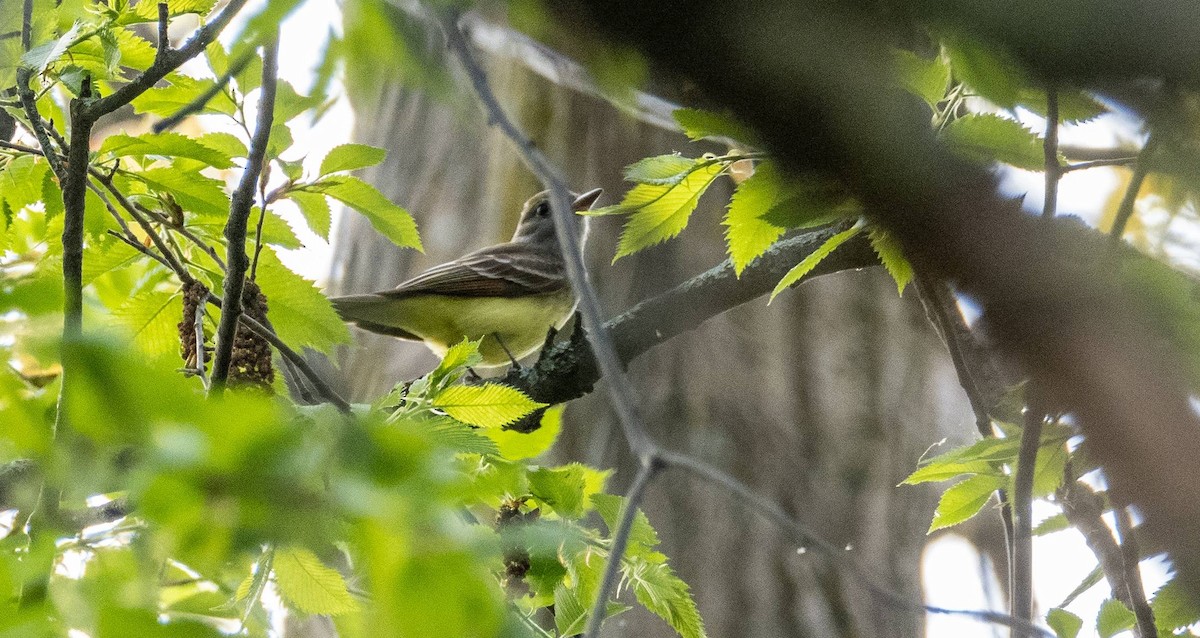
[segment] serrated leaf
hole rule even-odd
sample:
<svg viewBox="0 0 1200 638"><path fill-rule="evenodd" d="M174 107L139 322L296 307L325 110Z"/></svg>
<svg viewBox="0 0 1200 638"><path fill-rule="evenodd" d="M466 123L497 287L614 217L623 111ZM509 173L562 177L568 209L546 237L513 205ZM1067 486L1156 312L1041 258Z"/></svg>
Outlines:
<svg viewBox="0 0 1200 638"><path fill-rule="evenodd" d="M958 524L972 518L984 507L995 491L1004 487L1007 482L1005 478L979 474L966 479L948 488L943 494L935 511L928 533Z"/></svg>
<svg viewBox="0 0 1200 638"><path fill-rule="evenodd" d="M1059 89L1058 97L1059 120L1063 123L1075 124L1087 122L1109 111L1105 106L1081 91ZM1018 105L1027 109L1045 118L1047 111L1047 102L1045 90L1025 89L1019 93Z"/></svg>
<svg viewBox="0 0 1200 638"><path fill-rule="evenodd" d="M1057 607L1067 607L1079 596L1103 580L1104 576L1103 570L1097 565L1080 583L1075 589L1071 591L1063 601Z"/></svg>
<svg viewBox="0 0 1200 638"><path fill-rule="evenodd" d="M560 468L538 468L527 472L530 493L539 501L549 506L562 517L572 519L580 517L584 511L584 494L585 484L583 471L581 466L568 465Z"/></svg>
<svg viewBox="0 0 1200 638"><path fill-rule="evenodd" d="M564 584L559 584L554 590L554 618L556 627L560 636L574 636L584 631L589 613L588 606L581 602L576 592Z"/></svg>
<svg viewBox="0 0 1200 638"><path fill-rule="evenodd" d="M488 428L482 431L496 444L500 456L508 460L521 460L537 457L548 451L554 444L561 432L563 405L555 405L544 411L538 429L527 433L497 428Z"/></svg>
<svg viewBox="0 0 1200 638"><path fill-rule="evenodd" d="M215 77L220 77L224 75L230 67L230 60L227 52L223 45L220 41L213 41L205 48L205 58Z"/></svg>
<svg viewBox="0 0 1200 638"><path fill-rule="evenodd" d="M1054 493L1062 484L1064 479L1064 472L1069 455L1065 445L1060 442L1048 444L1043 442L1040 448L1036 459L1032 494L1033 498L1042 498Z"/></svg>
<svg viewBox="0 0 1200 638"><path fill-rule="evenodd" d="M273 563L275 580L284 599L295 609L309 614L337 615L357 610L357 604L350 594L343 578L339 572L324 565L316 555L304 548L295 547L277 550Z"/></svg>
<svg viewBox="0 0 1200 638"><path fill-rule="evenodd" d="M1200 608L1196 604L1190 593L1173 577L1169 582L1157 590L1150 603L1156 625L1159 629L1160 635L1170 635L1178 629L1195 624L1200 621Z"/></svg>
<svg viewBox="0 0 1200 638"><path fill-rule="evenodd" d="M328 354L332 352L333 345L350 342L350 332L333 309L329 301L312 282L293 272L281 263L274 249L267 246L260 254L256 280L268 299L268 317L282 340L293 348L306 347Z"/></svg>
<svg viewBox="0 0 1200 638"><path fill-rule="evenodd" d="M1009 108L1014 107L1022 89L1029 84L1019 65L1003 52L962 36L945 34L942 38L943 50L949 58L954 76L970 87L975 93L1000 106Z"/></svg>
<svg viewBox="0 0 1200 638"><path fill-rule="evenodd" d="M446 353L435 370L430 373L429 377L434 380L447 377L464 368L476 365L483 359L478 350L482 339L474 340L465 339L447 349Z"/></svg>
<svg viewBox="0 0 1200 638"><path fill-rule="evenodd" d="M707 138L716 137L726 137L752 145L759 145L758 136L749 128L737 121L733 116L691 108L676 109L672 114L677 123L681 126L688 137L696 141Z"/></svg>
<svg viewBox="0 0 1200 638"><path fill-rule="evenodd" d="M663 185L639 184L626 193L618 208L629 212L629 217L623 229L618 247L613 261L648 247L661 243L678 235L686 226L701 196L724 169L722 163L701 159L696 161L698 168L675 184Z"/></svg>
<svg viewBox="0 0 1200 638"><path fill-rule="evenodd" d="M325 180L319 191L344 203L369 219L373 227L395 244L402 247L410 247L423 250L415 222L407 211L393 203L372 186L355 177L345 176L335 176Z"/></svg>
<svg viewBox="0 0 1200 638"><path fill-rule="evenodd" d="M950 147L965 157L982 163L1001 162L1026 170L1039 171L1044 169L1044 158L1041 137L1018 122L992 114L970 114L952 121L942 130L942 138Z"/></svg>
<svg viewBox="0 0 1200 638"><path fill-rule="evenodd" d="M924 483L945 481L967 475L988 474L999 475L997 470L989 463L984 461L958 461L954 460L940 461L936 460L919 468L902 481L900 485L915 485Z"/></svg>
<svg viewBox="0 0 1200 638"><path fill-rule="evenodd" d="M678 577L668 565L645 563L635 573L630 573L629 577L637 599L642 605L663 619L684 638L704 638L706 634L697 608L688 585Z"/></svg>
<svg viewBox="0 0 1200 638"><path fill-rule="evenodd" d="M457 385L446 388L432 399L432 405L452 417L469 424L487 428L504 426L526 415L545 404L533 400L518 390L509 386L491 383L479 385Z"/></svg>
<svg viewBox="0 0 1200 638"><path fill-rule="evenodd" d="M118 157L132 156L141 157L149 155L195 159L215 168L222 169L233 167L232 158L198 141L178 133L166 132L158 134L144 134L136 137L124 134L109 135L100 146L99 153L110 153Z"/></svg>
<svg viewBox="0 0 1200 638"><path fill-rule="evenodd" d="M322 176L337 172L354 170L376 165L384 161L387 153L385 149L361 144L343 144L333 148L322 160L319 173Z"/></svg>
<svg viewBox="0 0 1200 638"><path fill-rule="evenodd" d="M1056 634L1057 638L1076 638L1083 624L1082 619L1072 613L1060 608L1052 608L1046 615L1046 622Z"/></svg>
<svg viewBox="0 0 1200 638"><path fill-rule="evenodd" d="M177 326L182 316L182 298L178 292L164 291L150 291L130 296L124 305L113 310L113 316L133 334L135 344L145 352L152 355L162 355L178 353L180 346Z"/></svg>
<svg viewBox="0 0 1200 638"><path fill-rule="evenodd" d="M591 502L609 530L610 537L615 531L619 524L623 508L628 499L618 495L604 494L593 494L590 498ZM650 523L647 516L639 509L635 515L629 538L630 547L637 546L647 550L656 547L660 542L656 532Z"/></svg>
<svg viewBox="0 0 1200 638"><path fill-rule="evenodd" d="M905 288L911 281L913 277L913 270L911 264L905 257L899 241L890 233L881 227L872 225L867 233L873 249L879 257L882 263L897 285L898 294L902 295Z"/></svg>
<svg viewBox="0 0 1200 638"><path fill-rule="evenodd" d="M218 132L213 132L202 135L195 139L198 143L215 150L228 157L235 158L245 158L248 154L248 150L245 144L236 136L230 133Z"/></svg>
<svg viewBox="0 0 1200 638"><path fill-rule="evenodd" d="M171 116L192 102L196 97L215 84L215 79L197 79L176 72L168 75L169 85L150 89L131 101L134 111L139 114L151 114L163 117ZM224 92L219 92L195 113L199 114L212 113L231 115L236 112L236 105Z"/></svg>
<svg viewBox="0 0 1200 638"><path fill-rule="evenodd" d="M1101 606L1097 615L1096 624L1097 633L1103 638L1110 638L1118 633L1132 628L1136 622L1136 617L1124 604L1115 599L1107 599Z"/></svg>
<svg viewBox="0 0 1200 638"><path fill-rule="evenodd" d="M650 184L673 184L683 179L685 173L696 165L696 160L675 154L671 154L645 158L626 167L624 173L624 180L632 182Z"/></svg>
<svg viewBox="0 0 1200 638"><path fill-rule="evenodd" d="M44 160L30 155L25 155L14 158L0 171L0 197L14 214L43 199L43 176L48 170L48 166Z"/></svg>
<svg viewBox="0 0 1200 638"><path fill-rule="evenodd" d="M774 207L784 193L785 185L781 182L772 162L759 163L753 175L738 185L732 197L723 222L729 254L735 269L735 274L740 276L745 267L769 248L784 232L785 228L766 221L763 216Z"/></svg>
<svg viewBox="0 0 1200 638"><path fill-rule="evenodd" d="M72 41L79 35L81 24L77 21L67 32L54 40L37 45L24 54L21 59L21 67L32 69L38 74L44 72L48 66L59 59L67 50Z"/></svg>
<svg viewBox="0 0 1200 638"><path fill-rule="evenodd" d="M949 64L940 54L932 59L925 59L908 50L894 50L892 58L893 65L899 76L901 84L905 89L922 99L933 108L945 97L951 76Z"/></svg>
<svg viewBox="0 0 1200 638"><path fill-rule="evenodd" d="M98 37L85 40L72 47L70 55L63 60L71 62L59 72L64 75L71 68L86 70L96 80L126 76L131 76L149 67L153 62L157 50L150 42L128 29L122 28L114 28L101 31Z"/></svg>
<svg viewBox="0 0 1200 638"><path fill-rule="evenodd" d="M1065 515L1061 513L1045 518L1032 528L1032 536L1041 536L1060 531L1070 529L1070 524Z"/></svg>
<svg viewBox="0 0 1200 638"><path fill-rule="evenodd" d="M83 261L82 281L85 286L91 283L98 277L110 271L124 267L140 259L142 255L133 249L118 241L113 240L105 243L89 243L85 248L85 257Z"/></svg>
<svg viewBox="0 0 1200 638"><path fill-rule="evenodd" d="M862 225L856 225L851 228L836 234L830 238L816 250L789 271L776 286L771 295L768 303L785 290L799 281L810 272L823 260L838 247L859 233L862 229Z"/></svg>
<svg viewBox="0 0 1200 638"><path fill-rule="evenodd" d="M197 171L184 171L174 167L159 167L145 170L131 175L143 182L151 189L157 192L171 195L186 211L205 216L227 217L229 213L230 201L225 191L223 183L218 180L206 177Z"/></svg>
<svg viewBox="0 0 1200 638"><path fill-rule="evenodd" d="M442 447L461 453L488 455L494 455L499 454L499 450L495 443L483 433L491 431L472 427L452 419L447 419L443 417L414 427L428 436L430 440Z"/></svg>
<svg viewBox="0 0 1200 638"><path fill-rule="evenodd" d="M120 23L129 24L140 22L158 21L158 2L166 2L168 6L168 15L172 17L190 13L205 15L216 5L217 0L140 0Z"/></svg>

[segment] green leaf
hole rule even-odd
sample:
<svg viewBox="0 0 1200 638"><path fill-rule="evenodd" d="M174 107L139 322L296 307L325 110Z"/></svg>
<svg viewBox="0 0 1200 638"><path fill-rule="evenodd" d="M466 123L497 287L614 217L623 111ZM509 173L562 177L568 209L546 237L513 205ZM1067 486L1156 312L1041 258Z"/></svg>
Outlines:
<svg viewBox="0 0 1200 638"><path fill-rule="evenodd" d="M614 533L619 524L623 508L627 502L626 498L618 495L602 494L592 494L590 498L592 504L608 528L610 536ZM660 541L655 531L644 512L639 508L635 515L629 539L631 554L639 553L633 547L648 550L658 546Z"/></svg>
<svg viewBox="0 0 1200 638"><path fill-rule="evenodd" d="M905 257L900 244L890 233L881 227L873 225L869 228L868 235L871 245L886 269L897 285L898 292L901 296L905 288L911 281L913 277L913 270L911 265Z"/></svg>
<svg viewBox="0 0 1200 638"><path fill-rule="evenodd" d="M101 145L99 153L110 153L118 157L130 156L139 157L150 155L168 157L180 157L194 159L219 169L234 167L231 157L200 142L178 133L166 132L158 134L144 134L136 137L123 134L114 134L107 137Z"/></svg>
<svg viewBox="0 0 1200 638"><path fill-rule="evenodd" d="M1065 530L1071 527L1069 522L1064 514L1060 513L1046 518L1037 524L1032 530L1033 536L1041 536L1056 532Z"/></svg>
<svg viewBox="0 0 1200 638"><path fill-rule="evenodd" d="M168 6L168 13L170 17L191 13L205 15L215 6L217 0L159 0L166 2ZM154 21L158 20L158 2L151 0L140 0L134 7L128 18L120 22L124 24Z"/></svg>
<svg viewBox="0 0 1200 638"><path fill-rule="evenodd" d="M554 618L557 631L559 636L574 636L583 632L586 628L587 619L590 614L588 606L581 602L575 590L569 588L564 584L559 584L554 590Z"/></svg>
<svg viewBox="0 0 1200 638"><path fill-rule="evenodd" d="M218 132L213 132L202 135L194 140L207 147L213 149L230 158L245 158L248 154L248 150L245 144L236 136L230 133Z"/></svg>
<svg viewBox="0 0 1200 638"><path fill-rule="evenodd" d="M43 43L32 48L21 57L21 67L32 69L38 74L44 72L48 66L60 58L67 50L72 41L79 35L81 24L76 22L68 31L53 41Z"/></svg>
<svg viewBox="0 0 1200 638"><path fill-rule="evenodd" d="M995 491L1004 487L1007 482L1005 478L981 474L970 477L947 489L943 494L935 511L928 533L958 524L972 518L984 507Z"/></svg>
<svg viewBox="0 0 1200 638"><path fill-rule="evenodd" d="M1063 601L1057 607L1065 607L1069 605L1079 596L1100 582L1104 579L1104 574L1102 568L1097 566L1087 575L1075 589L1071 591Z"/></svg>
<svg viewBox="0 0 1200 638"><path fill-rule="evenodd" d="M932 108L936 108L938 103L945 97L951 76L949 64L941 55L937 56L932 59L925 59L908 50L893 50L893 64L905 89L924 100Z"/></svg>
<svg viewBox="0 0 1200 638"><path fill-rule="evenodd" d="M901 485L915 485L930 482L937 482L949 480L967 475L989 474L999 476L998 471L988 462L976 460L968 461L951 460L939 461L935 459L929 463L919 468L902 481Z"/></svg>
<svg viewBox="0 0 1200 638"><path fill-rule="evenodd" d="M367 218L378 231L398 246L423 250L415 222L407 211L393 203L372 186L355 177L343 176L336 176L326 179L318 190L346 204Z"/></svg>
<svg viewBox="0 0 1200 638"><path fill-rule="evenodd" d="M521 460L537 457L549 451L556 441L561 431L564 405L555 405L544 411L539 428L531 432L526 433L498 428L490 428L483 430L484 434L496 443L500 456L508 460Z"/></svg>
<svg viewBox="0 0 1200 638"><path fill-rule="evenodd" d="M667 564L642 563L628 575L638 601L648 609L665 620L683 638L704 638L706 634L694 600L691 595L689 586L675 574Z"/></svg>
<svg viewBox="0 0 1200 638"><path fill-rule="evenodd" d="M183 309L182 298L178 292L168 291L147 291L129 297L124 305L113 310L113 316L132 333L135 343L146 353L156 355L177 354L180 348L178 326L182 318Z"/></svg>
<svg viewBox="0 0 1200 638"><path fill-rule="evenodd" d="M452 419L441 417L426 423L415 424L416 428L426 434L432 442L440 446L461 453L488 455L495 455L500 452L494 442L483 434L490 431L472 427Z"/></svg>
<svg viewBox="0 0 1200 638"><path fill-rule="evenodd" d="M1177 630L1200 622L1200 610L1191 594L1178 582L1177 578L1173 577L1170 581L1156 591L1150 604L1159 633L1164 636L1172 634Z"/></svg>
<svg viewBox="0 0 1200 638"><path fill-rule="evenodd" d="M164 117L171 116L189 104L200 94L215 84L215 79L197 79L175 72L167 76L169 84L165 86L152 88L131 101L134 111L139 114L151 114ZM200 109L197 114L213 113L231 115L235 113L237 107L225 93L219 92Z"/></svg>
<svg viewBox="0 0 1200 638"><path fill-rule="evenodd" d="M678 235L686 226L698 203L699 198L725 168L721 163L699 158L694 170L676 184L664 185L638 184L627 193L617 208L629 212L630 216L623 229L614 261L648 247L661 243Z"/></svg>
<svg viewBox="0 0 1200 638"><path fill-rule="evenodd" d="M1069 455L1065 445L1060 441L1052 442L1048 444L1043 440L1036 459L1033 488L1033 498L1043 498L1052 494L1062 485L1064 478L1064 472Z"/></svg>
<svg viewBox="0 0 1200 638"><path fill-rule="evenodd" d="M1076 638L1083 624L1082 619L1072 613L1060 608L1052 608L1046 615L1046 621L1058 638Z"/></svg>
<svg viewBox="0 0 1200 638"><path fill-rule="evenodd" d="M734 266L736 275L740 276L745 267L769 248L784 233L785 229L762 218L780 199L786 189L771 162L764 161L758 164L753 175L738 185L732 197L723 223L726 227L725 235L731 260Z"/></svg>
<svg viewBox="0 0 1200 638"><path fill-rule="evenodd" d="M534 401L518 390L509 386L491 383L479 385L456 385L445 389L432 399L432 405L452 417L469 424L487 428L504 426L528 414L534 410L547 404Z"/></svg>
<svg viewBox="0 0 1200 638"><path fill-rule="evenodd" d="M333 147L322 161L319 174L323 176L337 172L354 170L375 165L384 161L387 153L385 149L361 144L345 144Z"/></svg>
<svg viewBox="0 0 1200 638"><path fill-rule="evenodd" d="M696 164L696 160L675 154L670 154L645 158L626 167L624 174L624 179L631 182L649 184L675 184L682 180L687 172L691 170Z"/></svg>
<svg viewBox="0 0 1200 638"><path fill-rule="evenodd" d="M683 128L686 135L693 140L698 141L702 139L714 137L726 137L752 145L759 145L758 136L749 128L739 122L731 115L723 114L691 108L676 109L672 114L677 123Z"/></svg>
<svg viewBox="0 0 1200 638"><path fill-rule="evenodd" d="M1122 603L1115 599L1107 599L1101 606L1096 619L1096 629L1101 638L1110 638L1120 632L1133 628L1136 621L1135 615Z"/></svg>
<svg viewBox="0 0 1200 638"><path fill-rule="evenodd" d="M1001 162L1026 170L1039 171L1044 169L1044 157L1041 138L1018 122L992 114L970 114L952 121L942 130L942 139L956 151L965 157L982 163Z"/></svg>
<svg viewBox="0 0 1200 638"><path fill-rule="evenodd" d="M851 228L834 235L817 249L789 271L776 286L770 297L769 302L785 290L799 281L810 272L823 260L838 247L859 233L862 229L862 225L856 225Z"/></svg>
<svg viewBox="0 0 1200 638"><path fill-rule="evenodd" d="M1018 63L1002 52L961 36L947 34L942 37L943 50L949 58L954 75L973 90L977 94L997 105L1008 108L1015 106L1022 89L1029 84Z"/></svg>
<svg viewBox="0 0 1200 638"><path fill-rule="evenodd" d="M329 301L312 282L291 271L281 263L273 248L266 247L260 255L256 280L268 299L268 315L280 338L294 348L309 347L327 354L331 354L333 346L351 341L349 331L333 309Z"/></svg>
<svg viewBox="0 0 1200 638"><path fill-rule="evenodd" d="M482 339L472 340L464 338L464 340L450 347L435 370L428 375L436 384L438 379L447 378L467 367L473 366L479 363L482 359L478 349Z"/></svg>
<svg viewBox="0 0 1200 638"><path fill-rule="evenodd" d="M1078 124L1089 121L1109 111L1105 106L1083 92L1060 89L1058 93L1059 118L1062 123ZM1046 91L1037 89L1022 89L1017 104L1045 118L1047 111Z"/></svg>
<svg viewBox="0 0 1200 638"><path fill-rule="evenodd" d="M582 466L570 465L559 468L539 468L529 471L527 475L531 494L539 501L551 507L556 513L565 518L572 519L580 517L584 512L584 498L585 482Z"/></svg>
<svg viewBox="0 0 1200 638"><path fill-rule="evenodd" d="M229 213L230 201L221 181L204 176L197 171L180 170L174 167L159 167L145 170L131 175L146 184L151 190L172 195L179 204L187 211L206 216L227 217Z"/></svg>
<svg viewBox="0 0 1200 638"><path fill-rule="evenodd" d="M304 548L294 547L276 550L273 566L276 582L284 599L294 608L305 613L327 615L336 615L357 610L357 604L350 594L343 578L339 572L324 565L316 555Z"/></svg>

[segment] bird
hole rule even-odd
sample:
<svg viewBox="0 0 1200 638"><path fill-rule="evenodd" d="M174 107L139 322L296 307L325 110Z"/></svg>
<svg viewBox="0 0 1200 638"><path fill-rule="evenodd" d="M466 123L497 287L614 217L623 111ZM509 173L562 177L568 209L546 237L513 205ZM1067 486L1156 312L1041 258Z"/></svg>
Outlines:
<svg viewBox="0 0 1200 638"><path fill-rule="evenodd" d="M574 313L577 302L569 283L550 207L550 191L542 191L529 198L523 205L516 230L509 242L476 250L454 260L434 266L391 289L372 293L332 297L331 301L340 318L364 330L422 343L442 358L450 347L466 339L479 340L480 368L492 368L514 363L542 347L550 329L560 329ZM572 193L572 210L577 213L589 210L603 192L598 188L580 194ZM587 217L573 216L581 245L587 238Z"/></svg>

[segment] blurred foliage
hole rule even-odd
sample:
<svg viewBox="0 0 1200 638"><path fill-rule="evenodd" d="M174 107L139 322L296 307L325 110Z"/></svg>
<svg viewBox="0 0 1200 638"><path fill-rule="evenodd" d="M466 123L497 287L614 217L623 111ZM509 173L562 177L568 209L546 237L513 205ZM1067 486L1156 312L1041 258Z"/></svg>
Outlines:
<svg viewBox="0 0 1200 638"><path fill-rule="evenodd" d="M31 123L9 90L0 95L0 108L25 131L0 152L0 350L10 364L0 375L3 536L0 540L0 634L28 636L168 636L267 635L280 601L288 613L330 615L343 636L574 636L586 626L625 500L605 492L609 471L574 463L549 468L538 463L561 431L562 406L545 409L541 428L525 435L504 427L544 406L506 385L463 383L467 368L479 361L477 342L456 344L436 369L347 414L248 391L208 397L197 361L179 361L180 335L194 329L195 316L184 316L180 275L148 255L163 248L209 290L221 291L230 186L246 163L251 122L245 114L263 84L259 45L300 0L271 0L234 27L229 46L212 43L188 70L174 71L131 103L134 113L153 119L173 116L207 90L216 90L195 112L229 122L238 133L111 133L94 144L84 220L85 340L61 344L63 200L60 186L42 155L29 151ZM262 227L248 243L273 328L288 345L330 352L350 335L317 287L282 264L276 250L300 246L295 230L277 214L278 202L291 201L311 231L328 240L334 201L357 213L398 246L422 249L413 217L351 171L383 163L385 151L358 143L335 147L313 172L293 156L291 125L323 114L337 98L338 77L361 105L370 105L397 83L452 101L456 89L433 27L402 2L349 0L341 29L331 28L308 96L280 81L261 197L251 219ZM722 223L730 259L738 275L787 233L833 224L839 232L782 278L773 295L782 293L853 236L864 232L902 294L915 275L898 241L868 217L840 183L785 168L735 114L685 107L673 116L694 145L689 152L645 158L626 168L630 188L617 204L592 213L626 217L615 260L680 237L712 183L729 178L735 187ZM940 141L971 161L1031 171L1044 171L1043 138L1025 123L1048 110L1044 86L1006 49L935 21L926 40L883 61L890 82L916 96ZM13 87L19 66L32 71L37 108L57 136L68 136L69 106L87 81L104 96L154 64L155 3L34 0L30 51L21 48L21 1L0 0L0 87ZM1189 353L1191 381L1200 388L1200 328L1195 285L1177 248L1196 245L1199 99L1183 90L1150 124L1163 143L1128 229L1133 247L1114 262L1131 297L1153 309L1162 346ZM1002 435L927 459L904 483L954 481L932 514L931 532L977 516L997 489L1010 489L1022 432L1001 424ZM597 83L618 102L653 75L648 64L630 49L576 29L538 0L473 6L585 62ZM669 567L649 518L637 511L628 550L620 560L621 587L686 638L705 635L690 589ZM1058 422L1043 431L1034 479L1034 496L1047 499L1090 467L1074 445L1074 428ZM1172 581L1151 598L1160 632L1175 632L1200 620L1186 594ZM1105 117L1109 108L1089 92L1062 89L1059 116L1065 124ZM1115 599L1105 604L1093 626L1104 637L1131 627L1133 614ZM1065 608L1053 608L1045 620L1061 638L1074 637L1085 622ZM212 0L171 0L169 16L209 15ZM215 332L220 310L211 307L198 319L203 340ZM1054 516L1037 527L1039 535L1067 528L1066 517ZM1106 231L1123 199L1119 191L1098 223ZM121 510L101 523L90 519L110 506ZM628 607L606 600L610 617ZM63 367L71 378L59 403Z"/></svg>

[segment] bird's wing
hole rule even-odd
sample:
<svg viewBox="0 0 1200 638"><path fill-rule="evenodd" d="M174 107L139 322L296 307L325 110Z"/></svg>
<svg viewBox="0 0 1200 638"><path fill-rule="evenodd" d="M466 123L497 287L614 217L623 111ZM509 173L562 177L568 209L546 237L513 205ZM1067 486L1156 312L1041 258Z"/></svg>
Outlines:
<svg viewBox="0 0 1200 638"><path fill-rule="evenodd" d="M561 257L557 252L532 248L522 243L509 243L483 249L430 269L401 284L394 289L375 294L392 299L402 298L418 294L436 294L467 297L509 297L554 292L566 287L567 283Z"/></svg>

